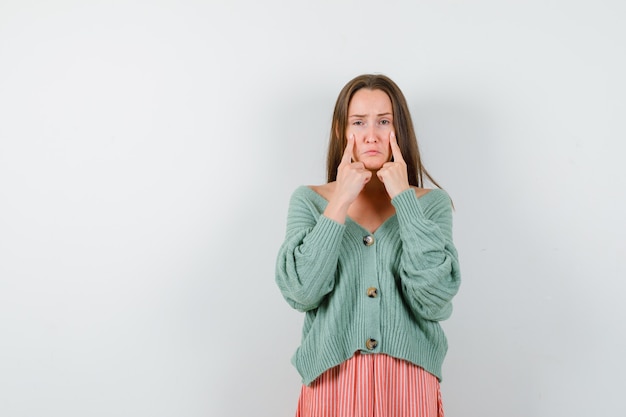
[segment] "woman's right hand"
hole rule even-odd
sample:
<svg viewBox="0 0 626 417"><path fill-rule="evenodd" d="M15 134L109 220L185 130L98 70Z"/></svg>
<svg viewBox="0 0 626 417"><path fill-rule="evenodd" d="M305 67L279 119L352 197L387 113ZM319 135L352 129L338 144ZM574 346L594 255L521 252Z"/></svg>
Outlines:
<svg viewBox="0 0 626 417"><path fill-rule="evenodd" d="M349 207L356 198L367 183L371 178L372 172L366 169L362 162L353 162L353 152L355 137L352 133L348 138L346 147L341 161L338 167L336 181L334 190L324 214L328 217L343 224Z"/></svg>

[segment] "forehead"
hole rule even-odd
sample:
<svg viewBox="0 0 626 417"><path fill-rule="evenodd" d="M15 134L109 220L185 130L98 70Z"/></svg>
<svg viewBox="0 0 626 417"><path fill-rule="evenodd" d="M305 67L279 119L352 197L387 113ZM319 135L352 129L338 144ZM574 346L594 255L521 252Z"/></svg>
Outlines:
<svg viewBox="0 0 626 417"><path fill-rule="evenodd" d="M390 98L384 91L377 89L368 89L362 88L355 93L350 101L348 108L348 115L356 114L360 114L360 115L373 113L375 114L392 113L392 104Z"/></svg>

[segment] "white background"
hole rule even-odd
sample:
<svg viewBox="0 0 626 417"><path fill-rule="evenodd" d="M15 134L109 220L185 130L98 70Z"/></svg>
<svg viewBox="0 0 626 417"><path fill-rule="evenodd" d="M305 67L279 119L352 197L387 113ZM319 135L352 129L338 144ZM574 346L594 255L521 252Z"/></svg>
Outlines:
<svg viewBox="0 0 626 417"><path fill-rule="evenodd" d="M232 1L0 1L0 416L293 416L301 380L289 361L298 344L303 316L287 307L274 282L274 258L283 239L288 198L297 185L322 183L332 107L341 87L354 76L368 72L384 73L396 81L407 95L428 169L451 195L456 206L454 231L464 278L452 318L443 323L450 342L442 386L447 417L624 416L626 379L625 232L624 151L626 6L620 1Z"/></svg>

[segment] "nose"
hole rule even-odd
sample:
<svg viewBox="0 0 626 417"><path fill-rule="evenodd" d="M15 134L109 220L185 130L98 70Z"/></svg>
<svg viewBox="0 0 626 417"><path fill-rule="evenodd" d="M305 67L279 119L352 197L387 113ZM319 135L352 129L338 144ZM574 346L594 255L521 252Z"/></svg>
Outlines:
<svg viewBox="0 0 626 417"><path fill-rule="evenodd" d="M365 139L366 143L376 143L378 140L376 135L375 128L376 127L372 126L368 128Z"/></svg>

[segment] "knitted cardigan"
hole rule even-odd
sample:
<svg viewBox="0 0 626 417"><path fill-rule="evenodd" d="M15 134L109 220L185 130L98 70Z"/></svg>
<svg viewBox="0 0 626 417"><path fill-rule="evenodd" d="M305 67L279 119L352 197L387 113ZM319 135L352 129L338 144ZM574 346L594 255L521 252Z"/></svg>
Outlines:
<svg viewBox="0 0 626 417"><path fill-rule="evenodd" d="M457 253L452 240L452 203L444 190L435 189L418 198L412 188L391 199L396 212L372 234L348 217L343 225L323 216L327 200L307 186L300 186L292 193L287 218L286 237L279 250L276 266L276 283L288 304L301 312L306 312L300 345L291 361L302 377L302 382L308 385L325 371L347 360L357 351L368 353L382 353L408 361L423 368L441 380L441 368L447 349L447 341L439 322L450 317L452 310L451 300L460 286L460 274Z"/></svg>

